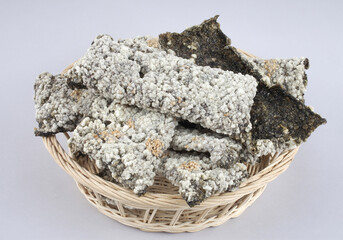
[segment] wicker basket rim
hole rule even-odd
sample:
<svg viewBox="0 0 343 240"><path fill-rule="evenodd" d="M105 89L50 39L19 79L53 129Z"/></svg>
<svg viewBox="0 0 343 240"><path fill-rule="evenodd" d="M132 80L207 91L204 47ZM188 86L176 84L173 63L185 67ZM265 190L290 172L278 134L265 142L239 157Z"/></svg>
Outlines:
<svg viewBox="0 0 343 240"><path fill-rule="evenodd" d="M123 203L128 200L143 208L147 206L152 207L157 207L160 209L187 209L189 207L182 198L180 194L152 193L148 192L142 196L137 196L130 190L108 181L88 171L88 170L81 166L65 151L57 139L55 135L47 137L43 137L43 141L48 150L57 162L67 173L73 177L75 181L91 189L95 190L102 195L111 199L117 199L123 201ZM227 192L211 196L199 205L193 207L192 209L200 209L218 205L218 201L223 202L227 202L255 191L276 178L276 177L287 169L298 149L298 146L297 148L272 155L266 166L257 173L252 175L240 185L239 189L233 192Z"/></svg>

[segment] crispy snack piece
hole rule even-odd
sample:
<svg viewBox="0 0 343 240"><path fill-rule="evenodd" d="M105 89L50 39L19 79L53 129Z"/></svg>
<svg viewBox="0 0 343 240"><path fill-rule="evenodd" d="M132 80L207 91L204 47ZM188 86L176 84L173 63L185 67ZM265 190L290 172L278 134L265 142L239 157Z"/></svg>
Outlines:
<svg viewBox="0 0 343 240"><path fill-rule="evenodd" d="M178 56L194 59L195 63L202 66L207 66L217 67L237 73L248 74L254 76L259 82L258 88L250 114L253 127L252 131L240 139L247 147L246 152L256 156L255 160L260 156L284 150L295 146L306 140L313 131L320 125L326 123L326 120L321 117L303 104L303 95L307 82L307 78L304 71L308 66L308 60L304 58L284 60L271 60L251 59L239 52L233 47L228 45L226 40L227 38L221 31L216 17L205 21L201 24L190 28L181 33L168 33L159 35L159 42L162 49L175 51ZM191 49L185 46L199 46ZM250 158L249 162L253 162L254 160ZM210 43L208 39L213 39ZM298 102L295 98L299 98Z"/></svg>
<svg viewBox="0 0 343 240"><path fill-rule="evenodd" d="M223 47L230 45L231 41L221 30L216 18L220 17L218 15L205 21L202 24L191 27L185 30L180 34L167 32L159 35L159 42L162 49L166 50L170 49L174 51L177 56L187 59L193 58L198 66L209 66L213 68L230 69L232 68L226 57L222 55Z"/></svg>
<svg viewBox="0 0 343 240"><path fill-rule="evenodd" d="M326 123L326 120L321 117L292 96L288 95L281 89L277 87L269 88L261 84L258 87L259 94L254 99L254 105L251 112L251 120L253 127L251 132L252 136L252 139L258 142L256 151L261 155L266 155L263 153L274 153L273 149L280 149L291 148L306 140L315 129L320 125ZM263 145L270 149L264 149ZM273 146L267 146L271 144L272 142ZM265 141L266 145L261 141Z"/></svg>
<svg viewBox="0 0 343 240"><path fill-rule="evenodd" d="M218 193L229 191L233 191L238 188L241 182L245 180L248 176L245 165L241 163L235 163L228 169L219 168L208 158L202 155L183 154L170 151L168 156L164 162L164 176L174 185L179 187L179 191L182 196L190 207L192 207L199 204L212 195Z"/></svg>
<svg viewBox="0 0 343 240"><path fill-rule="evenodd" d="M259 142L259 145L253 149L247 147L247 143L251 143L251 139L249 137L248 142L241 142L221 134L216 133L210 130L202 128L201 126L192 124L186 121L180 121L179 124L175 130L175 134L171 143L171 149L178 151L193 151L205 153L209 153L211 161L219 167L224 168L229 168L233 163L240 162L254 164L260 161L260 157L267 154L257 154L257 150L262 153L262 148L263 142ZM250 137L250 133L246 136Z"/></svg>
<svg viewBox="0 0 343 240"><path fill-rule="evenodd" d="M142 110L135 107L125 106L114 103L107 107L107 100L100 98L94 102L90 111L90 117L86 117L76 128L73 135L68 142L71 151L77 157L79 153L88 155L91 159L95 161L97 166L104 171L110 171L112 176L115 181L133 190L136 194L140 195L145 193L147 187L152 185L154 181L155 171L160 167L162 154L168 147L174 133L174 129L178 122L172 118L156 112L150 112L146 110Z"/></svg>
<svg viewBox="0 0 343 240"><path fill-rule="evenodd" d="M171 33L169 32L159 35L159 42L162 49L166 50L170 49L174 51L176 55L187 59L193 59L197 65L214 67L232 71L236 73L248 74L254 76L256 79L264 81L269 87L278 85L296 98L303 101L303 96L306 89L307 81L307 77L305 71L309 66L307 58L277 59L264 60L259 58L253 59L240 52L234 47L230 46L231 40L221 31L219 23L217 21L218 15L205 21L202 24L191 27L185 30L181 33Z"/></svg>
<svg viewBox="0 0 343 240"><path fill-rule="evenodd" d="M250 111L256 91L257 81L252 77L221 70L217 68L203 67L198 66L191 61L169 54L164 51L148 46L147 42L149 38L145 37L119 41L115 41L109 36L104 35L96 38L84 57L77 61L74 65L66 74L71 82L75 84L80 84L98 91L107 99L123 104L133 105L140 108L153 110L196 123L219 133L224 133L228 135L239 135L251 130L250 117Z"/></svg>
<svg viewBox="0 0 343 240"><path fill-rule="evenodd" d="M35 82L34 89L35 91L34 96L36 112L36 117L39 127L35 131L35 136L47 136L62 132L73 131L80 120L84 117L96 95L94 92L87 89L74 89L69 88L66 79L58 75L54 76L49 73L44 73L39 75Z"/></svg>
<svg viewBox="0 0 343 240"><path fill-rule="evenodd" d="M309 60L306 58L277 59L270 59L268 60L257 58L248 60L252 62L253 66L261 72L262 76L266 76L269 78L265 78L265 82L269 87L275 86L279 86L288 93L294 97L298 100L304 102L304 94L306 90L307 82L307 76L305 70L309 68ZM242 58L248 58L243 55Z"/></svg>
<svg viewBox="0 0 343 240"><path fill-rule="evenodd" d="M269 59L267 60L259 58L253 58L249 57L232 46L227 46L222 50L226 52L226 56L229 62L235 62L232 69L228 69L237 72L242 71L253 76L262 83L269 87L278 87L286 91L286 93L294 97L299 101L304 102L304 93L305 93L308 80L305 70L309 68L309 60L305 58L277 59ZM240 64L236 63L240 61Z"/></svg>
<svg viewBox="0 0 343 240"><path fill-rule="evenodd" d="M159 35L159 42L162 49L167 50L169 49L174 51L176 55L187 59L194 59L195 63L200 66L207 66L214 67L235 72L235 73L248 74L253 76L258 79L261 79L261 74L257 71L249 66L250 62L243 61L241 56L236 49L230 46L231 40L221 31L219 23L217 21L218 15L205 21L202 24L191 27L185 30L181 33L171 33L169 32Z"/></svg>
<svg viewBox="0 0 343 240"><path fill-rule="evenodd" d="M202 132L196 129L189 129L179 126L175 129L175 133L171 144L171 148L175 150L182 151L189 151L206 152L210 153L210 158L212 163L222 168L229 168L231 165L239 160L240 154L242 148L241 144L227 137L217 134L213 132Z"/></svg>

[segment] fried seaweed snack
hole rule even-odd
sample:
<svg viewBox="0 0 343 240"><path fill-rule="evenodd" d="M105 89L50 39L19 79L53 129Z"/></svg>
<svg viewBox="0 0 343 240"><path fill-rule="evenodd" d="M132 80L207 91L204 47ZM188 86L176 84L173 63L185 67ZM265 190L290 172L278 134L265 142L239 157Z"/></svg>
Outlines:
<svg viewBox="0 0 343 240"><path fill-rule="evenodd" d="M164 175L173 185L178 186L181 195L191 207L200 203L214 194L235 190L248 176L246 163L256 164L262 156L291 149L304 142L319 125L323 124L327 121L303 104L307 81L305 70L309 67L308 58L272 59L251 58L231 45L231 40L222 32L215 16L199 25L187 29L181 33L167 33L159 35L159 39L143 37L116 41L108 35L100 35L95 39L86 53L65 74L54 76L48 73L40 74L35 83L35 97L36 117L39 127L34 133L39 136L48 136L61 132L73 131L72 137L68 141L69 147L74 157L83 157L91 159L101 171L97 174L108 181L112 181L132 190L137 195L143 195L153 183L155 175Z"/></svg>
<svg viewBox="0 0 343 240"><path fill-rule="evenodd" d="M72 153L77 157L80 153L85 154L95 161L98 168L105 171L110 171L114 181L118 182L124 186L130 188L138 195L144 194L148 186L152 185L154 181L155 173L160 167L162 154L168 147L174 133L174 129L177 123L173 118L159 113L113 103L107 108L107 100L99 98L95 101L90 112L92 117L87 117L78 125L68 143Z"/></svg>
<svg viewBox="0 0 343 240"><path fill-rule="evenodd" d="M175 152L169 151L169 156L164 161L163 168L164 176L173 184L179 187L179 191L182 196L190 207L192 207L199 204L212 195L218 193L229 191L233 191L237 189L242 181L244 181L248 176L245 165L241 163L236 163L231 166L228 169L218 168L210 159L203 155L182 154Z"/></svg>
<svg viewBox="0 0 343 240"><path fill-rule="evenodd" d="M213 68L219 68L237 73L248 74L254 76L257 80L262 80L269 86L279 86L296 98L303 101L303 96L306 89L307 81L307 76L304 70L309 68L309 62L307 58L277 59L271 59L267 60L258 58L252 58L248 57L243 53L238 51L235 47L231 46L231 40L221 31L219 23L217 21L218 15L205 21L202 24L191 27L185 30L181 33L171 33L169 32L159 35L159 43L161 48L165 50L173 50L177 56L194 60L197 65L202 66L209 66Z"/></svg>
<svg viewBox="0 0 343 240"><path fill-rule="evenodd" d="M95 93L86 89L72 89L67 85L67 80L60 75L53 76L51 73L42 73L37 77L34 87L35 92L34 96L36 112L36 117L39 127L35 131L35 136L49 136L61 132L73 131L87 112L91 104L96 97Z"/></svg>
<svg viewBox="0 0 343 240"><path fill-rule="evenodd" d="M217 67L221 69L254 76L259 82L253 105L250 112L253 128L247 135L242 137L241 140L245 145L248 152L258 157L264 155L273 153L294 147L307 139L312 132L320 125L326 123L326 120L321 117L303 104L303 97L307 81L307 77L304 70L308 68L308 60L305 58L282 60L270 60L252 59L239 52L236 48L230 46L231 41L221 30L217 21L218 16L205 21L201 24L187 29L181 33L167 33L159 35L159 43L163 50L173 50L178 56L194 60L197 65L205 66Z"/></svg>
<svg viewBox="0 0 343 240"><path fill-rule="evenodd" d="M241 144L227 137L217 134L213 132L207 132L203 133L196 129L188 129L181 126L178 126L175 131L171 145L171 149L179 151L194 151L206 153L210 153L210 158L213 164L223 168L229 168L231 165L239 160L240 153L242 148Z"/></svg>
<svg viewBox="0 0 343 240"><path fill-rule="evenodd" d="M82 85L100 92L106 99L120 103L160 112L175 117L185 119L191 122L197 123L216 132L231 135L240 135L251 130L250 111L256 91L257 82L252 76L237 74L216 68L198 66L191 61L178 57L161 50L148 46L148 38L144 37L123 41L114 41L110 36L104 35L96 38L84 57L77 61L74 65L66 74L70 83Z"/></svg>
<svg viewBox="0 0 343 240"><path fill-rule="evenodd" d="M277 87L269 88L262 84L261 83L258 87L259 94L255 97L253 107L251 113L251 121L253 125L251 133L252 135L252 139L256 141L256 148L252 150L261 156L277 151L281 151L286 148L291 148L298 145L307 139L317 126L326 123L326 120L321 117L292 96L285 94L284 90Z"/></svg>

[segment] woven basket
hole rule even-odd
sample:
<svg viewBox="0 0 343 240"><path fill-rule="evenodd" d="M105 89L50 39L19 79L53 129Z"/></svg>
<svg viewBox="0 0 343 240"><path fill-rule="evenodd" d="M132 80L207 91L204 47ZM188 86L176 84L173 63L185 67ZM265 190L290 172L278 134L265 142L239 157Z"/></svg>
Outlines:
<svg viewBox="0 0 343 240"><path fill-rule="evenodd" d="M168 180L161 176L157 176L154 183L143 196L139 197L129 190L111 182L105 180L97 175L99 171L94 162L85 157L76 159L66 152L57 139L55 135L48 137L43 137L43 141L47 149L55 160L76 182L78 187L88 201L104 214L126 225L140 229L144 231L157 232L196 232L208 227L221 225L229 219L237 217L261 195L267 184L273 180L286 170L293 159L298 149L297 148L270 156L264 156L259 164L252 166L247 164L250 178L243 182L237 191L218 194L210 197L199 205L190 208L178 192L178 188L172 185ZM62 73L62 74L72 67L71 63ZM64 132L64 136L68 139L69 135ZM250 57L254 56L241 51Z"/></svg>

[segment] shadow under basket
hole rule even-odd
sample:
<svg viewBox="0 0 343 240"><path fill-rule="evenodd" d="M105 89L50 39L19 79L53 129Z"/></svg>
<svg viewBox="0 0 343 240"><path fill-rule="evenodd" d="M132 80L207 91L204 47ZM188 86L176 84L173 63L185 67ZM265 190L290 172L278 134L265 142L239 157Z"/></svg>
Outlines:
<svg viewBox="0 0 343 240"><path fill-rule="evenodd" d="M76 182L78 187L88 201L102 213L126 225L140 229L144 231L157 232L196 232L208 227L221 225L229 219L237 217L261 195L267 184L273 180L286 170L293 159L298 149L297 148L270 156L263 157L260 163L253 166L248 165L248 170L251 176L240 185L239 189L233 192L228 192L215 195L210 197L199 205L190 208L178 192L178 188L174 186L166 179L162 177L156 177L154 185L150 187L144 195L139 197L129 190L109 181L107 181L97 175L98 170L95 164L86 157L76 159L66 152L57 139L55 135L48 137L43 137L43 142L50 153L55 160ZM65 137L69 139L69 135L65 133Z"/></svg>

